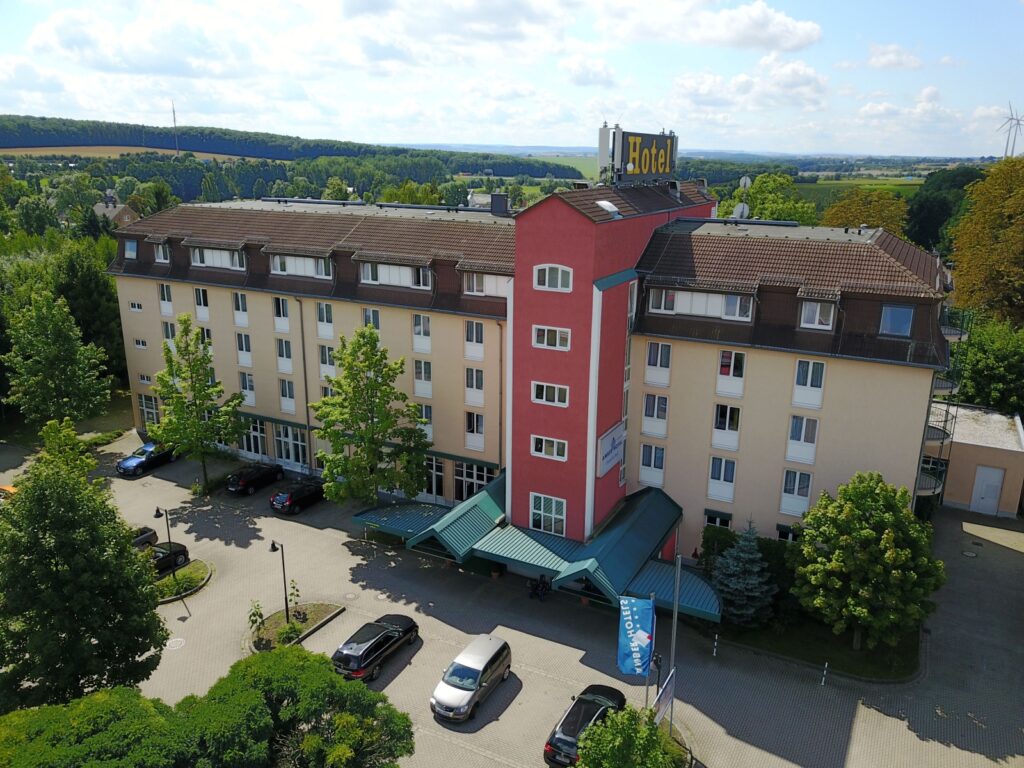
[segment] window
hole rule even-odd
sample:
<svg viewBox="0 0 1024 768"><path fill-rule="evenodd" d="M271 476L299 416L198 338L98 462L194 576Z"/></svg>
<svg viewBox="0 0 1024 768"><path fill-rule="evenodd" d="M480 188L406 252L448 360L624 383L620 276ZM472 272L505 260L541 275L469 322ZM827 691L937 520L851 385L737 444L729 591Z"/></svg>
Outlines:
<svg viewBox="0 0 1024 768"><path fill-rule="evenodd" d="M172 300L171 286L168 284L159 284L159 301L164 302L170 303Z"/></svg>
<svg viewBox="0 0 1024 768"><path fill-rule="evenodd" d="M294 388L294 381L287 379L279 379L280 409L284 412L291 413L295 413Z"/></svg>
<svg viewBox="0 0 1024 768"><path fill-rule="evenodd" d="M314 259L314 268L316 277L327 278L331 278L333 275L333 263L329 257L319 257Z"/></svg>
<svg viewBox="0 0 1024 768"><path fill-rule="evenodd" d="M664 396L651 394L644 394L644 409L642 427L642 433L662 437L667 436L667 410L668 398Z"/></svg>
<svg viewBox="0 0 1024 768"><path fill-rule="evenodd" d="M301 428L278 424L274 424L275 452L278 460L297 465L307 465L306 431Z"/></svg>
<svg viewBox="0 0 1024 768"><path fill-rule="evenodd" d="M432 425L432 405L419 403L417 405L419 412L419 418L423 419L426 423L426 425Z"/></svg>
<svg viewBox="0 0 1024 768"><path fill-rule="evenodd" d="M466 334L465 339L467 342L481 344L483 343L483 323L475 321L466 321L465 330L466 328Z"/></svg>
<svg viewBox="0 0 1024 768"><path fill-rule="evenodd" d="M246 269L246 257L244 251L231 251L229 261L231 269L242 270Z"/></svg>
<svg viewBox="0 0 1024 768"><path fill-rule="evenodd" d="M239 352L251 353L251 339L249 334L245 333L236 333L236 345Z"/></svg>
<svg viewBox="0 0 1024 768"><path fill-rule="evenodd" d="M796 542L796 536L791 527L783 525L777 525L777 539L781 541L792 542Z"/></svg>
<svg viewBox="0 0 1024 768"><path fill-rule="evenodd" d="M369 262L365 262L360 265L360 273L361 281L365 283L379 283L379 275L378 264Z"/></svg>
<svg viewBox="0 0 1024 768"><path fill-rule="evenodd" d="M798 360L794 387L793 400L794 405L813 408L820 408L823 400L823 382L825 367L825 363L820 361Z"/></svg>
<svg viewBox="0 0 1024 768"><path fill-rule="evenodd" d="M138 399L140 414L143 423L159 423L160 417L156 396L143 394L139 394Z"/></svg>
<svg viewBox="0 0 1024 768"><path fill-rule="evenodd" d="M566 503L564 499L558 498L537 493L530 493L531 505L531 515L530 528L561 536L565 536L565 511Z"/></svg>
<svg viewBox="0 0 1024 768"><path fill-rule="evenodd" d="M432 366L430 361L416 360L414 362L414 379L417 381L421 381L430 382L432 379Z"/></svg>
<svg viewBox="0 0 1024 768"><path fill-rule="evenodd" d="M431 353L431 335L430 316L419 314L413 314L413 348L414 352Z"/></svg>
<svg viewBox="0 0 1024 768"><path fill-rule="evenodd" d="M495 470L478 464L456 461L454 465L454 478L455 482L454 497L455 501L464 501L477 493L495 477Z"/></svg>
<svg viewBox="0 0 1024 768"><path fill-rule="evenodd" d="M726 295L724 298L724 304L721 316L724 319L739 320L750 321L752 313L752 304L753 300L751 296Z"/></svg>
<svg viewBox="0 0 1024 768"><path fill-rule="evenodd" d="M808 509L812 477L811 473L787 469L784 473L784 477L780 512L790 514L802 514Z"/></svg>
<svg viewBox="0 0 1024 768"><path fill-rule="evenodd" d="M883 305L879 334L904 337L909 337L911 333L914 311L912 306L898 305Z"/></svg>
<svg viewBox="0 0 1024 768"><path fill-rule="evenodd" d="M288 270L287 268L288 262L287 257L283 255L273 255L271 258L271 272L277 274L287 274Z"/></svg>
<svg viewBox="0 0 1024 768"><path fill-rule="evenodd" d="M731 450L738 450L739 434L740 411L739 407L720 404L716 404L712 440L713 447Z"/></svg>
<svg viewBox="0 0 1024 768"><path fill-rule="evenodd" d="M715 499L732 502L734 495L735 475L736 465L734 460L717 456L713 456L710 461L708 491L708 497Z"/></svg>
<svg viewBox="0 0 1024 768"><path fill-rule="evenodd" d="M233 298L233 306L235 312L243 313L247 313L247 295L244 293L235 292L232 294ZM285 316L287 313L285 309Z"/></svg>
<svg viewBox="0 0 1024 768"><path fill-rule="evenodd" d="M136 260L137 258L137 252L138 242L135 240L125 240L125 247L124 251L125 259Z"/></svg>
<svg viewBox="0 0 1024 768"><path fill-rule="evenodd" d="M705 510L705 526L710 526L727 528L731 528L731 514L709 510Z"/></svg>
<svg viewBox="0 0 1024 768"><path fill-rule="evenodd" d="M572 290L572 269L555 265L538 265L534 271L534 288L541 290L567 292Z"/></svg>
<svg viewBox="0 0 1024 768"><path fill-rule="evenodd" d="M239 379L240 391L243 396L243 403L248 406L255 406L255 390L253 374L246 372L239 372Z"/></svg>
<svg viewBox="0 0 1024 768"><path fill-rule="evenodd" d="M434 456L427 456L425 461L426 477L426 481L424 489L424 493L436 499L443 499L444 493L444 463L442 459Z"/></svg>
<svg viewBox="0 0 1024 768"><path fill-rule="evenodd" d="M280 358L291 360L292 356L292 353L290 340L278 338L280 339L276 339L277 355Z"/></svg>
<svg viewBox="0 0 1024 768"><path fill-rule="evenodd" d="M725 294L688 291L675 291L674 311L680 314L749 322L752 317L753 297L749 295Z"/></svg>
<svg viewBox="0 0 1024 768"><path fill-rule="evenodd" d="M168 263L170 260L170 246L166 243L154 245L154 258L156 263Z"/></svg>
<svg viewBox="0 0 1024 768"><path fill-rule="evenodd" d="M532 381L533 390L532 401L536 403L566 407L568 406L568 387L560 385L550 384Z"/></svg>
<svg viewBox="0 0 1024 768"><path fill-rule="evenodd" d="M243 433L240 445L242 451L250 454L266 456L267 452L266 429L264 421L257 419L250 419L248 429Z"/></svg>
<svg viewBox="0 0 1024 768"><path fill-rule="evenodd" d="M209 308L208 290L204 288L195 288L194 290L196 307L200 307Z"/></svg>
<svg viewBox="0 0 1024 768"><path fill-rule="evenodd" d="M372 326L379 331L380 329L380 314L379 309L363 308L362 312L363 326Z"/></svg>
<svg viewBox="0 0 1024 768"><path fill-rule="evenodd" d="M530 438L532 443L531 450L531 454L538 457L562 461L566 461L567 457L567 441L561 440L534 435Z"/></svg>
<svg viewBox="0 0 1024 768"><path fill-rule="evenodd" d="M465 368L465 404L480 407L484 405L484 373L483 369L475 368Z"/></svg>
<svg viewBox="0 0 1024 768"><path fill-rule="evenodd" d="M148 384L152 384L152 378L149 374L139 373L138 378L140 383Z"/></svg>
<svg viewBox="0 0 1024 768"><path fill-rule="evenodd" d="M191 263L195 266L205 266L237 270L244 270L246 266L246 258L244 252L239 250L232 250L192 247L190 253Z"/></svg>
<svg viewBox="0 0 1024 768"><path fill-rule="evenodd" d="M560 328L541 326L533 326L534 336L533 347L553 349L564 351L570 349L570 330Z"/></svg>
<svg viewBox="0 0 1024 768"><path fill-rule="evenodd" d="M675 297L676 293L674 290L656 289L652 289L650 295L650 309L652 312L667 313L674 313L675 309Z"/></svg>
<svg viewBox="0 0 1024 768"><path fill-rule="evenodd" d="M135 312L141 312L143 309L142 302L132 301L130 303L130 311Z"/></svg>
<svg viewBox="0 0 1024 768"><path fill-rule="evenodd" d="M418 267L413 269L412 280L413 287L425 290L429 290L432 286L432 270L428 267Z"/></svg>
<svg viewBox="0 0 1024 768"><path fill-rule="evenodd" d="M329 324L333 324L333 304L322 302L317 302L317 319L319 323Z"/></svg>
<svg viewBox="0 0 1024 768"><path fill-rule="evenodd" d="M168 341L173 341L176 336L176 327L174 323L165 321L162 322L163 338Z"/></svg>
<svg viewBox="0 0 1024 768"><path fill-rule="evenodd" d="M472 295L485 295L484 274L480 273L470 273L468 272L464 274L464 293Z"/></svg>
<svg viewBox="0 0 1024 768"><path fill-rule="evenodd" d="M198 266L205 266L205 254L202 248L191 248L190 250L191 264Z"/></svg>
<svg viewBox="0 0 1024 768"><path fill-rule="evenodd" d="M465 416L466 420L465 445L467 449L480 451L484 451L484 415L479 413L471 412L466 411Z"/></svg>
<svg viewBox="0 0 1024 768"><path fill-rule="evenodd" d="M207 345L212 344L212 329L204 327L202 327L201 330L202 337Z"/></svg>
<svg viewBox="0 0 1024 768"><path fill-rule="evenodd" d="M789 437L790 441L814 445L816 442L818 420L814 418L810 418L802 416L795 415L791 416L790 435Z"/></svg>
<svg viewBox="0 0 1024 768"><path fill-rule="evenodd" d="M824 330L832 330L835 305L827 302L804 301L802 305L801 318L801 327Z"/></svg>
<svg viewBox="0 0 1024 768"><path fill-rule="evenodd" d="M136 348L141 349L146 349L148 345L147 344L146 340L136 338L134 343Z"/></svg>
<svg viewBox="0 0 1024 768"><path fill-rule="evenodd" d="M328 385L321 385L321 398L326 398L334 396L334 391L332 387Z"/></svg>
<svg viewBox="0 0 1024 768"><path fill-rule="evenodd" d="M327 366L334 367L335 364L334 359L334 348L329 346L319 345L319 354L321 366Z"/></svg>
<svg viewBox="0 0 1024 768"><path fill-rule="evenodd" d="M649 444L641 444L641 467L661 471L664 469L664 448L660 446L656 446Z"/></svg>
<svg viewBox="0 0 1024 768"><path fill-rule="evenodd" d="M414 360L414 395L427 398L432 397L432 366L430 361L420 360Z"/></svg>
<svg viewBox="0 0 1024 768"><path fill-rule="evenodd" d="M720 355L720 361L719 376L742 379L744 375L745 357L745 353L728 351L722 351Z"/></svg>
<svg viewBox="0 0 1024 768"><path fill-rule="evenodd" d="M668 386L670 377L671 345L667 343L653 342L648 342L644 382L656 386Z"/></svg>

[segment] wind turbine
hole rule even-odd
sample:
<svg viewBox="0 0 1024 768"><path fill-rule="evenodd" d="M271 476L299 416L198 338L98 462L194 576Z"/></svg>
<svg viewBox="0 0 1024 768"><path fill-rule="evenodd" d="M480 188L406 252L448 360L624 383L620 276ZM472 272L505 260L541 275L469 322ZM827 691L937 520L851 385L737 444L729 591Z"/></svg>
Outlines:
<svg viewBox="0 0 1024 768"><path fill-rule="evenodd" d="M1011 103L1009 103L1009 115L998 130L1006 132L1007 136L1006 143L1004 149L1004 158L1015 156L1015 149L1016 139L1024 130L1024 116L1020 113L1015 113Z"/></svg>

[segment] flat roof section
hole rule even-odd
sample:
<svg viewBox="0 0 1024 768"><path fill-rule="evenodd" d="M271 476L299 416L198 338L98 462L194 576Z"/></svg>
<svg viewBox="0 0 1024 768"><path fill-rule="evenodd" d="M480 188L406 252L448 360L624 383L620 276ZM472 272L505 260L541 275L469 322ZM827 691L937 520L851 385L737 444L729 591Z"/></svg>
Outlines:
<svg viewBox="0 0 1024 768"><path fill-rule="evenodd" d="M955 421L952 439L954 443L961 443L1008 450L1024 451L1024 437L1021 433L1021 423L1018 417L1011 417L988 409L963 405L950 407L955 416ZM941 404L937 401L935 407L942 408Z"/></svg>
<svg viewBox="0 0 1024 768"><path fill-rule="evenodd" d="M408 218L426 220L471 221L514 227L514 221L511 216L498 216L491 213L489 209L435 206L416 206L400 204L378 203L368 204L355 201L327 201L308 199L263 198L259 200L234 200L215 203L193 203L183 204L197 207L233 210L272 211L285 211L302 213L368 215L390 218Z"/></svg>

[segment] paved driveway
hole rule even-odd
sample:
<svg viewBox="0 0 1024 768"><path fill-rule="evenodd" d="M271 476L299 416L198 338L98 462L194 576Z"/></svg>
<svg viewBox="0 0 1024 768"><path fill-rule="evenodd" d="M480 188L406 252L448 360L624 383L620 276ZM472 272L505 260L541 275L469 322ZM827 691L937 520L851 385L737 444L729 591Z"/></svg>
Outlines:
<svg viewBox="0 0 1024 768"><path fill-rule="evenodd" d="M259 599L267 614L280 608L284 600L279 555L268 552L271 538L284 544L289 579L296 578L304 599L346 604L347 613L306 642L311 650L329 652L361 623L393 610L413 615L421 625L421 640L401 652L373 685L414 718L417 752L403 766L540 766L543 740L572 695L591 682L617 684L634 703L643 703L643 688L621 677L614 668L615 614L554 595L543 603L528 599L523 581L510 575L494 581L402 550L387 550L359 540L351 524L351 510L325 502L295 518L278 518L268 512L269 488L248 500L219 495L192 506L188 491L197 467L181 460L139 480L112 479L114 497L129 523L154 525L153 506L174 508L172 536L217 568L213 582L194 598L159 608L173 637L154 676L142 685L143 692L172 703L191 693L202 693L242 655L250 600ZM938 595L939 609L929 622L925 675L909 686L872 686L834 677L822 688L818 671L725 647L713 659L710 640L687 628L681 629L676 719L699 757L712 768L795 765L834 768L1024 765L1024 610L1024 525L945 511L937 518L936 550L947 563L949 582ZM433 721L426 703L443 668L473 634L492 631L508 639L513 650L513 676L484 704L476 721L451 728ZM102 470L110 475L114 458L133 448L138 439L130 435L106 449ZM660 621L659 648L667 658L668 620ZM964 531L961 520L977 526ZM12 473L0 470L0 483Z"/></svg>

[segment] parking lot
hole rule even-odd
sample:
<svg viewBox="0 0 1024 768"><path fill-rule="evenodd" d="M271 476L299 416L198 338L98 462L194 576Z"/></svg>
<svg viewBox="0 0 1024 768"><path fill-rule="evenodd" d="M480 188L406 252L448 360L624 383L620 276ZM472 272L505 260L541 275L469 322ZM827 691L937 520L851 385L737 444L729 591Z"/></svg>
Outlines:
<svg viewBox="0 0 1024 768"><path fill-rule="evenodd" d="M288 580L296 579L304 601L336 602L347 608L340 617L305 642L310 650L329 653L362 623L391 612L412 615L420 625L420 640L397 653L372 685L413 718L417 754L402 761L402 766L541 766L543 741L572 696L590 682L616 685L634 704L643 704L644 689L615 671L616 615L554 593L543 603L528 598L524 580L512 575L493 580L401 549L392 550L361 540L351 521L354 509L324 502L293 518L270 514L268 500L275 485L243 499L218 492L208 500L192 500L188 489L200 470L184 459L136 480L115 477L113 462L139 445L134 432L100 451L100 473L109 477L114 500L130 525L151 525L166 539L164 521L152 518L155 506L171 509L172 537L216 569L212 582L194 597L158 608L173 635L153 676L141 686L144 693L174 703L189 694L201 694L245 653L250 601L259 599L267 615L284 605L280 554L268 551L272 540L284 545ZM929 622L922 677L905 685L871 685L834 676L821 687L820 671L724 646L713 657L711 640L685 627L680 630L676 722L701 760L712 768L739 766L812 766L818 768L862 768L897 765L960 767L1024 764L1024 714L1017 704L1024 681L1024 653L1019 642L1024 620L1019 584L1024 581L1024 525L1004 521L1001 536L986 540L975 528L962 527L959 513L945 512L936 518L936 551L947 562L950 583L937 595L938 611ZM496 633L511 643L514 674L482 705L477 719L457 726L434 722L427 701L442 671L473 634ZM24 458L15 448L1 446L0 483L9 482ZM658 650L668 657L669 622L659 620ZM214 462L211 476L227 468Z"/></svg>

